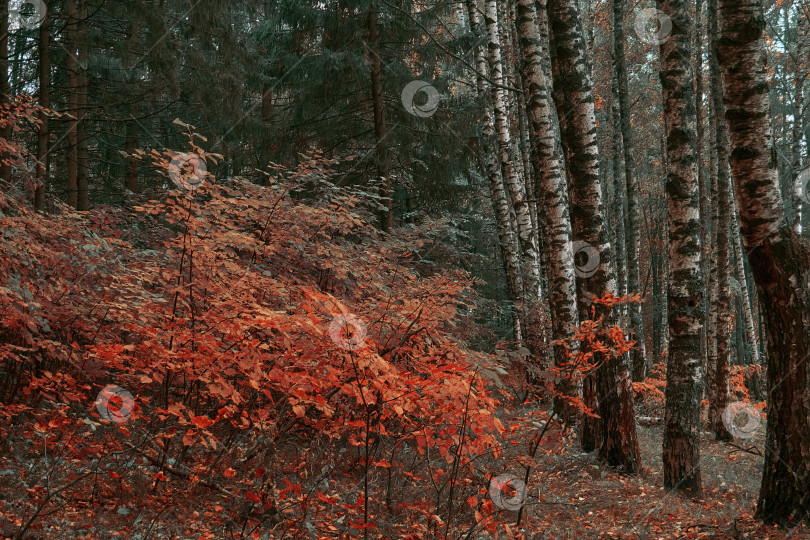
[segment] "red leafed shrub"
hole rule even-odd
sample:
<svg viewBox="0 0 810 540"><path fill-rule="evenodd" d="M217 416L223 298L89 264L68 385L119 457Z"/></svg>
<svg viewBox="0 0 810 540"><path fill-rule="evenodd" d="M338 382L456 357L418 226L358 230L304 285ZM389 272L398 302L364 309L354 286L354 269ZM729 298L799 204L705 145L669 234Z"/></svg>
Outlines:
<svg viewBox="0 0 810 540"><path fill-rule="evenodd" d="M459 270L421 275L410 265L413 247L405 237L380 237L369 224L374 197L358 189L335 187L332 161L313 155L296 170L273 173L262 187L236 178L216 181L208 174L194 191L169 191L162 200L143 202L135 211L102 206L83 214L62 207L57 215L36 215L12 197L0 199L0 286L0 399L0 433L5 441L26 441L28 455L59 456L46 486L43 469L32 475L31 504L22 522L35 529L36 506L48 503L62 485L60 496L99 509L138 504L205 514L210 530L199 537L221 537L222 528L247 535L275 530L322 537L338 534L429 535L453 519L453 495L478 483L472 461L482 455L498 456L503 426L493 413L499 404L488 390L491 357L468 350L454 334L459 308L474 309L470 277ZM150 156L171 179L188 172L172 166L174 154L154 152ZM192 146L196 166L213 158Z"/></svg>

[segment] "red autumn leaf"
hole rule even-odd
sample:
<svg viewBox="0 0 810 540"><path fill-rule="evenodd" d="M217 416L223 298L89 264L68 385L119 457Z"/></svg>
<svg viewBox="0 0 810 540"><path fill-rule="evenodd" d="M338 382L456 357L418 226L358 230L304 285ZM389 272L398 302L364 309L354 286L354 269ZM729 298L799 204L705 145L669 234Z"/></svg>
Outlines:
<svg viewBox="0 0 810 540"><path fill-rule="evenodd" d="M207 428L212 425L213 425L214 421L206 416L196 416L191 413L191 419L193 424L199 428L203 429Z"/></svg>

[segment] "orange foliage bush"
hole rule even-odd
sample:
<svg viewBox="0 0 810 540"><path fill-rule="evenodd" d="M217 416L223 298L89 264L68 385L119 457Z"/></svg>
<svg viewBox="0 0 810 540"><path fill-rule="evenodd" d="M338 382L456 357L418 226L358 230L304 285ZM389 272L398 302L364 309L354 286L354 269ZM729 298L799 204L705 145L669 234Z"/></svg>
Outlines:
<svg viewBox="0 0 810 540"><path fill-rule="evenodd" d="M461 271L436 272L423 278L410 265L413 246L406 238L381 238L369 224L373 198L357 189L335 187L331 162L314 154L293 171L278 171L262 187L236 178L203 185L191 193L169 192L163 200L143 202L134 212L105 206L83 214L62 207L56 216L35 215L13 197L1 196L0 353L2 360L0 431L5 441L25 439L34 425L42 438L30 439L30 451L61 457L65 466L55 475L67 484L87 473L96 480L95 502L141 497L156 507L187 500L188 507L206 514L212 529L199 537L219 537L214 528L227 525L246 534L276 529L320 536L386 527L386 535L427 534L448 495L440 489L436 498L399 498L410 489L424 491L426 484L473 483L471 462L476 456L500 453L497 434L505 429L493 413L499 404L487 388L489 356L467 350L453 332L459 306L474 309L470 277ZM347 313L365 326L349 343L334 322ZM30 493L34 502L48 501L48 489L40 485ZM170 154L151 155L170 174ZM397 518L379 521L383 504ZM121 387L99 397L106 384Z"/></svg>
<svg viewBox="0 0 810 540"><path fill-rule="evenodd" d="M179 175L198 174L193 191L169 191L162 200L144 201L133 209L102 206L80 214L61 204L54 215L34 214L20 197L0 193L0 367L0 434L6 443L4 468L22 469L39 456L49 456L24 479L29 502L23 514L10 518L23 530L37 528L41 513L58 497L72 508L119 510L133 504L160 512L170 507L189 522L208 524L192 532L198 539L285 533L293 537L373 536L427 538L476 526L496 530L495 507L484 496L491 476L487 463L501 455L501 435L507 430L494 413L502 407L489 388L505 372L497 357L470 350L464 344L475 302L470 275L456 269L418 273L412 255L430 235L420 228L382 237L370 226L377 197L354 187L339 187L332 161L313 153L296 170L274 170L261 186L235 178L216 181L204 171L204 162L218 158L194 144L181 165L172 151L138 152L179 186L190 187ZM537 413L542 430L529 441L530 454L559 451L562 439L548 431L548 414ZM606 350L622 346L594 340L599 325L585 323L578 337ZM128 536L138 525L118 511L117 531ZM588 362L583 356L573 366L575 372ZM197 136L183 123L192 142Z"/></svg>

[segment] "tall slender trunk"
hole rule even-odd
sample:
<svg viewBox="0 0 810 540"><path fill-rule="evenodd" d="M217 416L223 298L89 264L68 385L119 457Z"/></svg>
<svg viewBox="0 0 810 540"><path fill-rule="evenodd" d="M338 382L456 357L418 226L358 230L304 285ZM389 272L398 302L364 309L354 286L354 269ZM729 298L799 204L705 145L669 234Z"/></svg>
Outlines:
<svg viewBox="0 0 810 540"><path fill-rule="evenodd" d="M548 253L548 269L550 280L550 302L554 339L571 339L579 323L575 286L574 263L567 192L560 157L556 150L556 141L549 88L541 63L542 51L533 0L517 0L517 26L522 60L521 65L523 86L527 101L527 110L532 140L532 166L539 174L535 187L535 198L542 203L544 211L543 243ZM573 421L577 418L576 409L560 398L555 401L556 409L564 420ZM567 346L557 346L555 350L555 364L565 371L571 359L566 356ZM572 392L572 385L564 385L560 390L568 395Z"/></svg>
<svg viewBox="0 0 810 540"><path fill-rule="evenodd" d="M520 132L519 154L521 157L526 192L529 200L529 212L535 236L539 239L539 232L537 220L537 201L534 196L535 192L535 183L537 173L533 170L532 163L532 146L529 127L529 123L525 93L520 93L516 99L518 106L518 124ZM524 88L525 84L521 79L519 71L518 73L519 86ZM540 286L542 295L542 274ZM538 245L538 258L539 256L539 243ZM542 263L541 265L541 275L542 273Z"/></svg>
<svg viewBox="0 0 810 540"><path fill-rule="evenodd" d="M378 16L376 1L371 1L368 16L369 42L369 54L371 62L371 82L373 113L373 123L376 147L382 204L384 208L380 215L380 226L382 231L389 232L393 229L392 195L392 189L390 177L390 164L385 140L387 133L384 98L383 94L384 80L381 58L379 53L378 32Z"/></svg>
<svg viewBox="0 0 810 540"><path fill-rule="evenodd" d="M504 76L498 19L498 11L497 0L486 0L485 22L488 34L488 48L491 78L494 83L491 87L499 154L503 176L514 208L520 253L521 265L525 283L524 294L519 301L519 309L521 313L526 313L532 302L536 302L539 297L540 274L536 240L529 211L529 204L525 188L518 175L514 165L505 92L504 88L506 81Z"/></svg>
<svg viewBox="0 0 810 540"><path fill-rule="evenodd" d="M797 234L802 234L802 217L803 207L801 170L805 165L802 155L801 143L802 139L804 98L803 91L805 81L807 77L807 48L805 32L808 21L807 8L797 7L796 42L794 53L793 96L792 150L791 154L792 160L791 164L793 185L793 221L792 225Z"/></svg>
<svg viewBox="0 0 810 540"><path fill-rule="evenodd" d="M668 489L690 490L696 494L702 488L699 464L699 428L700 414L703 313L701 309L703 289L700 249L700 208L696 161L696 126L694 90L690 57L690 41L691 23L685 0L658 0L658 9L672 18L672 34L660 46L662 65L660 76L664 101L667 167L666 184L669 225L669 290L668 297L670 334L663 451L664 484Z"/></svg>
<svg viewBox="0 0 810 540"><path fill-rule="evenodd" d="M665 126L660 131L659 146L660 163L658 177L664 179L664 196L656 201L661 207L657 214L665 217L660 237L662 249L661 263L664 300L661 304L661 319L662 325L661 340L662 350L666 351L666 361L668 369L670 350L670 322L669 318L670 312L669 300L670 272L669 250L670 246L670 225L668 210L669 198L666 187L667 172L669 168L667 150L668 132L666 128L666 112L662 107L658 124ZM659 79L664 67L663 51L660 46L656 50L657 54ZM661 104L666 99L662 86L661 91Z"/></svg>
<svg viewBox="0 0 810 540"><path fill-rule="evenodd" d="M618 97L622 144L624 150L625 176L627 195L626 234L627 250L627 284L629 293L641 294L640 275L640 258L639 211L640 191L636 175L635 150L631 122L628 83L629 76L625 62L624 46L626 41L623 24L625 0L614 0L613 31L614 69L618 84ZM641 303L631 303L628 307L631 319L631 336L637 342L631 352L631 360L633 380L642 382L646 377L646 348Z"/></svg>
<svg viewBox="0 0 810 540"><path fill-rule="evenodd" d="M550 26L547 8L547 0L535 0L535 8L537 15L537 23L541 42L541 46L544 51L550 51ZM547 53L542 55L541 62L542 68L547 81L552 81L552 73L551 54Z"/></svg>
<svg viewBox="0 0 810 540"><path fill-rule="evenodd" d="M808 357L810 353L810 309L806 296L797 286L810 260L807 249L798 242L784 213L776 169L777 160L771 133L767 73L765 61L765 21L760 0L719 0L720 38L718 44L718 54L724 77L724 93L731 144L730 162L740 213L741 232L757 286L767 343L768 407L763 477L755 516L769 523L788 524L810 520L810 418L810 397L808 393Z"/></svg>
<svg viewBox="0 0 810 540"><path fill-rule="evenodd" d="M511 107L511 127L518 134L513 140L512 153L514 157L518 179L526 194L527 208L531 225L531 235L533 246L534 258L525 262L529 267L526 276L527 283L536 279L536 290L527 291L525 314L527 333L525 343L534 356L534 365L528 372L529 382L537 382L537 373L549 364L545 357L554 357L553 347L550 351L546 344L552 340L548 337L554 334L551 324L550 306L544 289L545 273L547 269L548 257L541 252L540 225L537 220L536 173L532 166L532 140L529 134L529 122L526 99L526 95L521 89L525 87L521 67L521 54L518 40L517 13L517 1L509 0L501 13L507 18L505 22L509 40L506 49L512 56L506 58L504 64L509 67L509 72L503 80L514 80L515 91L509 91Z"/></svg>
<svg viewBox="0 0 810 540"><path fill-rule="evenodd" d="M569 186L573 236L575 240L589 244L598 253L600 261L592 275L577 280L581 319L590 318L590 295L598 297L616 293L616 276L610 253L609 232L605 224L602 186L599 174L598 151L591 66L586 53L585 37L576 0L549 0L548 11L553 39L554 96L560 118L561 137L570 179ZM594 359L604 363L598 370L599 392L599 413L602 418L603 441L598 453L601 459L627 473L634 473L640 471L641 463L633 407L633 395L626 355L608 356L594 350ZM608 309L604 319L607 324L612 323L612 313Z"/></svg>
<svg viewBox="0 0 810 540"><path fill-rule="evenodd" d="M34 208L39 211L45 210L45 190L47 181L48 161L48 145L49 135L48 116L47 112L41 112L39 116L40 124L38 128L37 147L37 185L34 196ZM50 37L50 16L45 9L39 28L39 105L46 109L50 109L50 49L49 45Z"/></svg>
<svg viewBox="0 0 810 540"><path fill-rule="evenodd" d="M519 48L517 42L516 17L516 5L514 0L507 0L499 10L499 28L504 41L501 48L503 57L504 81L510 82L510 86L514 86L516 90L507 90L507 116L509 120L510 132L516 134L511 140L511 154L517 176L526 194L527 210L533 230L532 235L536 239L536 220L531 211L532 207L533 193L529 188L531 181L528 174L529 169L524 138L527 127L524 122L525 112L523 105L522 93L516 89L523 88L519 66Z"/></svg>
<svg viewBox="0 0 810 540"><path fill-rule="evenodd" d="M135 119L134 112L138 110L136 104L127 104L126 109L127 117L125 123L125 150L128 156L127 160L125 185L126 189L132 192L138 192L139 174L139 167L140 161L135 153L138 143L138 125ZM134 60L133 55L133 49L137 46L136 43L139 32L137 24L132 24L128 30L122 54L122 62L126 69L133 69ZM262 98L262 102L263 120L264 120L265 102L265 94ZM127 81L133 80L131 76L127 76Z"/></svg>
<svg viewBox="0 0 810 540"><path fill-rule="evenodd" d="M626 261L625 252L623 187L621 169L621 145L618 116L617 87L614 71L611 98L611 128L613 137L612 160L612 196L608 194L609 190L606 182L605 199L607 210L605 222L611 242L611 260L615 261L616 277L616 295L620 296L626 294ZM581 446L583 451L588 452L602 447L604 436L601 416L583 416L581 430ZM588 408L598 412L601 398L600 393L598 371L592 371L583 378L583 401ZM592 318L589 313L586 318Z"/></svg>
<svg viewBox="0 0 810 540"><path fill-rule="evenodd" d="M535 10L541 49L547 53L541 54L540 62L545 79L548 86L547 90L551 93L552 72L550 54L548 54L550 47L549 23L545 0L535 0ZM555 152L561 164L563 178L567 178L559 138L555 139ZM542 206L538 204L537 208L538 216L538 238L542 237L541 229L544 218L540 218L544 213ZM548 268L548 250L544 248L540 249L541 268ZM558 125L557 112L552 101L552 107L551 112L553 125ZM552 337L551 328L550 322L546 328L550 340ZM548 293L548 277L546 274L546 296ZM535 171L536 179L540 172ZM547 305L550 310L550 302L547 302Z"/></svg>
<svg viewBox="0 0 810 540"><path fill-rule="evenodd" d="M8 2L0 2L0 107L8 105L11 91L8 77L9 37L9 19ZM12 157L3 152L0 156L0 178L6 181L10 181L11 167L9 161ZM0 128L0 138L10 141L12 131L10 125Z"/></svg>
<svg viewBox="0 0 810 540"><path fill-rule="evenodd" d="M709 381L709 422L716 439L726 441L731 440L731 435L724 424L722 416L729 399L730 302L729 279L730 252L729 248L730 214L731 202L730 197L731 181L729 167L729 148L728 129L725 118L725 108L722 95L723 82L717 61L717 37L716 4L712 2L709 9L711 43L710 66L713 106L715 117L715 137L716 173L714 177L717 195L716 250L717 272L717 348L715 362L710 372L712 376Z"/></svg>
<svg viewBox="0 0 810 540"><path fill-rule="evenodd" d="M710 113L710 124L709 164L710 178L709 187L707 220L708 224L706 268L707 274L705 278L707 284L706 289L708 293L708 305L705 311L707 317L706 332L706 346L704 366L706 390L710 402L713 389L709 383L714 377L713 370L717 362L717 319L718 311L717 296L717 230L718 214L717 171L717 151L716 144L717 116L712 98L714 91L712 90L708 104Z"/></svg>
<svg viewBox="0 0 810 540"><path fill-rule="evenodd" d="M714 247L709 239L709 231L714 222L709 219L712 214L713 210L710 206L711 200L707 195L707 189L712 190L707 185L705 170L705 135L704 114L703 39L704 34L703 15L703 0L695 0L695 12L696 28L694 38L693 72L695 77L696 135L697 169L698 177L701 224L700 236L702 273L704 282L704 290L709 291L711 268L713 253L708 250ZM707 323L702 340L703 350L703 365L704 371L708 376L707 363L709 355L709 334L711 330ZM712 293L704 295L702 308L705 316L709 317L709 313L712 309L711 299ZM711 168L709 181L713 181L712 175L715 169Z"/></svg>
<svg viewBox="0 0 810 540"><path fill-rule="evenodd" d="M646 220L649 225L651 241L650 243L653 303L653 357L656 364L662 360L664 347L664 337L666 330L664 307L666 302L665 295L666 286L664 262L663 225L659 219L652 223L648 216ZM659 203L656 199L656 217L662 214L658 210Z"/></svg>
<svg viewBox="0 0 810 540"><path fill-rule="evenodd" d="M618 95L618 73L614 65L612 80L611 104L613 147L612 171L613 175L613 198L612 203L613 243L616 263L617 283L617 294L622 296L628 293L627 280L627 260L625 249L627 245L625 233L626 229L625 201L625 187L622 181L622 140L620 110Z"/></svg>
<svg viewBox="0 0 810 540"><path fill-rule="evenodd" d="M793 212L793 221L792 225L797 234L801 235L802 231L801 225L803 206L801 178L801 173L803 164L801 147L802 129L802 122L803 84L799 79L799 75L796 73L794 83L794 93L793 98L794 104L793 119L792 161L791 165L793 184L793 199L794 203Z"/></svg>
<svg viewBox="0 0 810 540"><path fill-rule="evenodd" d="M482 121L483 145L487 176L489 180L492 202L509 291L512 304L516 307L523 294L523 283L520 268L517 240L510 222L510 211L497 154L493 149L496 144L493 111L488 99L488 86L487 79L488 67L486 53L483 47L476 47L476 86L479 98L485 100L484 117ZM475 0L466 0L470 27L474 36L479 36L483 31L480 15ZM516 343L521 344L523 336L523 326L521 322L521 314L516 308L513 313L513 336Z"/></svg>
<svg viewBox="0 0 810 540"><path fill-rule="evenodd" d="M743 249L739 226L738 212L736 200L732 189L731 197L732 205L731 211L732 221L731 227L732 235L731 241L735 254L736 272L738 280L741 286L743 301L743 310L748 340L752 348L752 363L759 365L761 362L759 348L759 340L754 326L753 305L749 292L749 276L745 269Z"/></svg>
<svg viewBox="0 0 810 540"><path fill-rule="evenodd" d="M89 91L87 73L88 48L86 28L87 24L87 0L78 0L77 48L79 69L77 76L78 87L77 92L77 109L80 115L77 127L77 148L76 152L77 162L77 209L84 211L89 209L89 166L88 145L89 139L87 118L88 114L87 100Z"/></svg>
<svg viewBox="0 0 810 540"><path fill-rule="evenodd" d="M10 52L10 66L11 70L9 83L12 95L19 95L23 90L23 86L26 82L22 75L24 66L23 61L24 55L28 48L27 43L28 37L21 32L17 32L12 35L14 36L12 48Z"/></svg>
<svg viewBox="0 0 810 540"><path fill-rule="evenodd" d="M78 205L78 159L77 154L78 142L79 99L78 94L80 90L79 82L77 54L77 34L78 16L76 0L67 0L67 19L65 40L68 51L67 58L68 86L68 106L70 117L68 128L68 148L66 160L67 164L67 190L68 204L75 209Z"/></svg>
<svg viewBox="0 0 810 540"><path fill-rule="evenodd" d="M744 327L742 323L743 318L742 307L742 296L738 294L734 297L735 307L735 338L737 363L740 365L744 365L745 351Z"/></svg>

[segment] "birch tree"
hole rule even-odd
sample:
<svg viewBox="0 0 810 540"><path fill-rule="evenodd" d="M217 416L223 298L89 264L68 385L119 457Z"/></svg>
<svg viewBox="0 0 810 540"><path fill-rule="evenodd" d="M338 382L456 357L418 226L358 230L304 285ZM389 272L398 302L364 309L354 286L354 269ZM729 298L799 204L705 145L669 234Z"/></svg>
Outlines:
<svg viewBox="0 0 810 540"><path fill-rule="evenodd" d="M722 96L722 80L716 58L717 42L716 6L712 3L709 7L711 50L709 63L712 88L713 109L715 114L714 135L716 170L712 172L717 206L716 237L717 290L716 307L716 350L713 359L710 355L711 367L709 371L709 423L718 440L731 440L731 435L724 424L722 416L728 402L729 392L730 304L729 275L730 259L733 254L730 250L730 212L731 202L730 195L731 183L729 167L729 147L728 130L725 118L725 108Z"/></svg>
<svg viewBox="0 0 810 540"><path fill-rule="evenodd" d="M723 72L724 92L731 145L730 162L739 209L742 239L750 261L760 301L767 344L768 409L763 474L756 514L758 518L770 523L786 524L810 520L810 412L807 362L810 348L810 311L806 294L800 288L802 273L809 265L807 250L796 241L784 212L776 169L776 155L771 134L768 87L764 45L765 22L760 0L719 0L718 14L720 30L718 56Z"/></svg>
<svg viewBox="0 0 810 540"><path fill-rule="evenodd" d="M580 317L589 317L589 298L616 293L616 279L610 252L609 233L605 222L602 184L600 180L592 76L579 10L575 0L549 0L548 11L553 40L554 98L559 113L561 135L569 177L569 192L571 209L573 238L577 241L586 243L599 255L599 263L593 273L578 280ZM629 368L623 355L610 359L597 352L594 358L603 363L598 372L599 388L599 414L602 418L602 442L598 455L609 464L629 473L639 472L641 464L633 407L633 396Z"/></svg>
<svg viewBox="0 0 810 540"><path fill-rule="evenodd" d="M486 0L485 22L488 36L488 56L492 83L490 87L493 101L496 135L498 143L498 152L504 181L507 187L514 208L521 262L525 282L524 295L519 302L519 309L522 313L526 309L525 302L536 300L539 296L540 279L538 257L525 187L521 182L514 165L506 97L504 88L506 81L504 74L499 31L497 0Z"/></svg>
<svg viewBox="0 0 810 540"><path fill-rule="evenodd" d="M568 197L561 159L555 148L556 142L549 89L541 62L542 49L533 0L517 0L517 26L521 58L521 74L527 102L527 111L532 142L532 166L539 174L535 187L535 198L542 203L543 213L542 222L543 244L548 251L548 268L553 329L555 339L571 339L579 323L575 290L574 263L568 202ZM570 422L576 419L576 409L566 405L566 401L557 399L555 407L563 419ZM555 347L555 364L566 372L566 365L573 361L567 355L564 346ZM566 384L559 390L570 395L575 389Z"/></svg>
<svg viewBox="0 0 810 540"><path fill-rule="evenodd" d="M620 133L624 155L626 189L627 193L627 214L624 223L626 232L627 280L628 293L641 294L640 275L640 265L639 206L640 192L635 170L635 150L631 122L628 83L628 73L625 61L624 47L626 40L623 23L625 0L614 0L613 23L614 76L617 81ZM641 303L630 303L629 308L631 320L631 336L637 341L631 352L633 380L642 381L646 375L646 346L644 334Z"/></svg>
<svg viewBox="0 0 810 540"><path fill-rule="evenodd" d="M701 309L703 284L700 260L700 208L696 161L696 126L694 92L690 54L690 38L691 26L687 4L684 0L658 0L658 9L672 19L672 33L660 46L662 65L660 75L664 104L667 167L666 172L666 186L669 228L669 274L668 313L670 333L667 375L665 421L663 445L664 484L666 488L699 492L701 488L699 461L699 443L703 314Z"/></svg>
<svg viewBox="0 0 810 540"><path fill-rule="evenodd" d="M760 365L760 361L759 345L757 335L754 324L754 319L752 299L749 293L749 273L746 271L744 261L744 252L740 233L737 204L732 187L731 198L732 205L731 212L732 223L731 228L732 236L731 240L735 255L735 263L737 279L741 285L741 292L743 299L743 311L748 339L752 349L752 363L756 365Z"/></svg>
<svg viewBox="0 0 810 540"><path fill-rule="evenodd" d="M523 295L523 286L517 240L510 222L510 210L497 153L492 149L496 142L493 110L488 98L488 67L486 51L481 47L476 47L476 85L479 98L484 100L484 117L481 122L484 139L484 154L486 173L489 181L490 191L507 282L513 304L518 304ZM469 25L474 36L483 35L481 17L475 0L466 0ZM521 314L519 310L514 313L513 337L517 343L521 343L523 330L521 322Z"/></svg>

